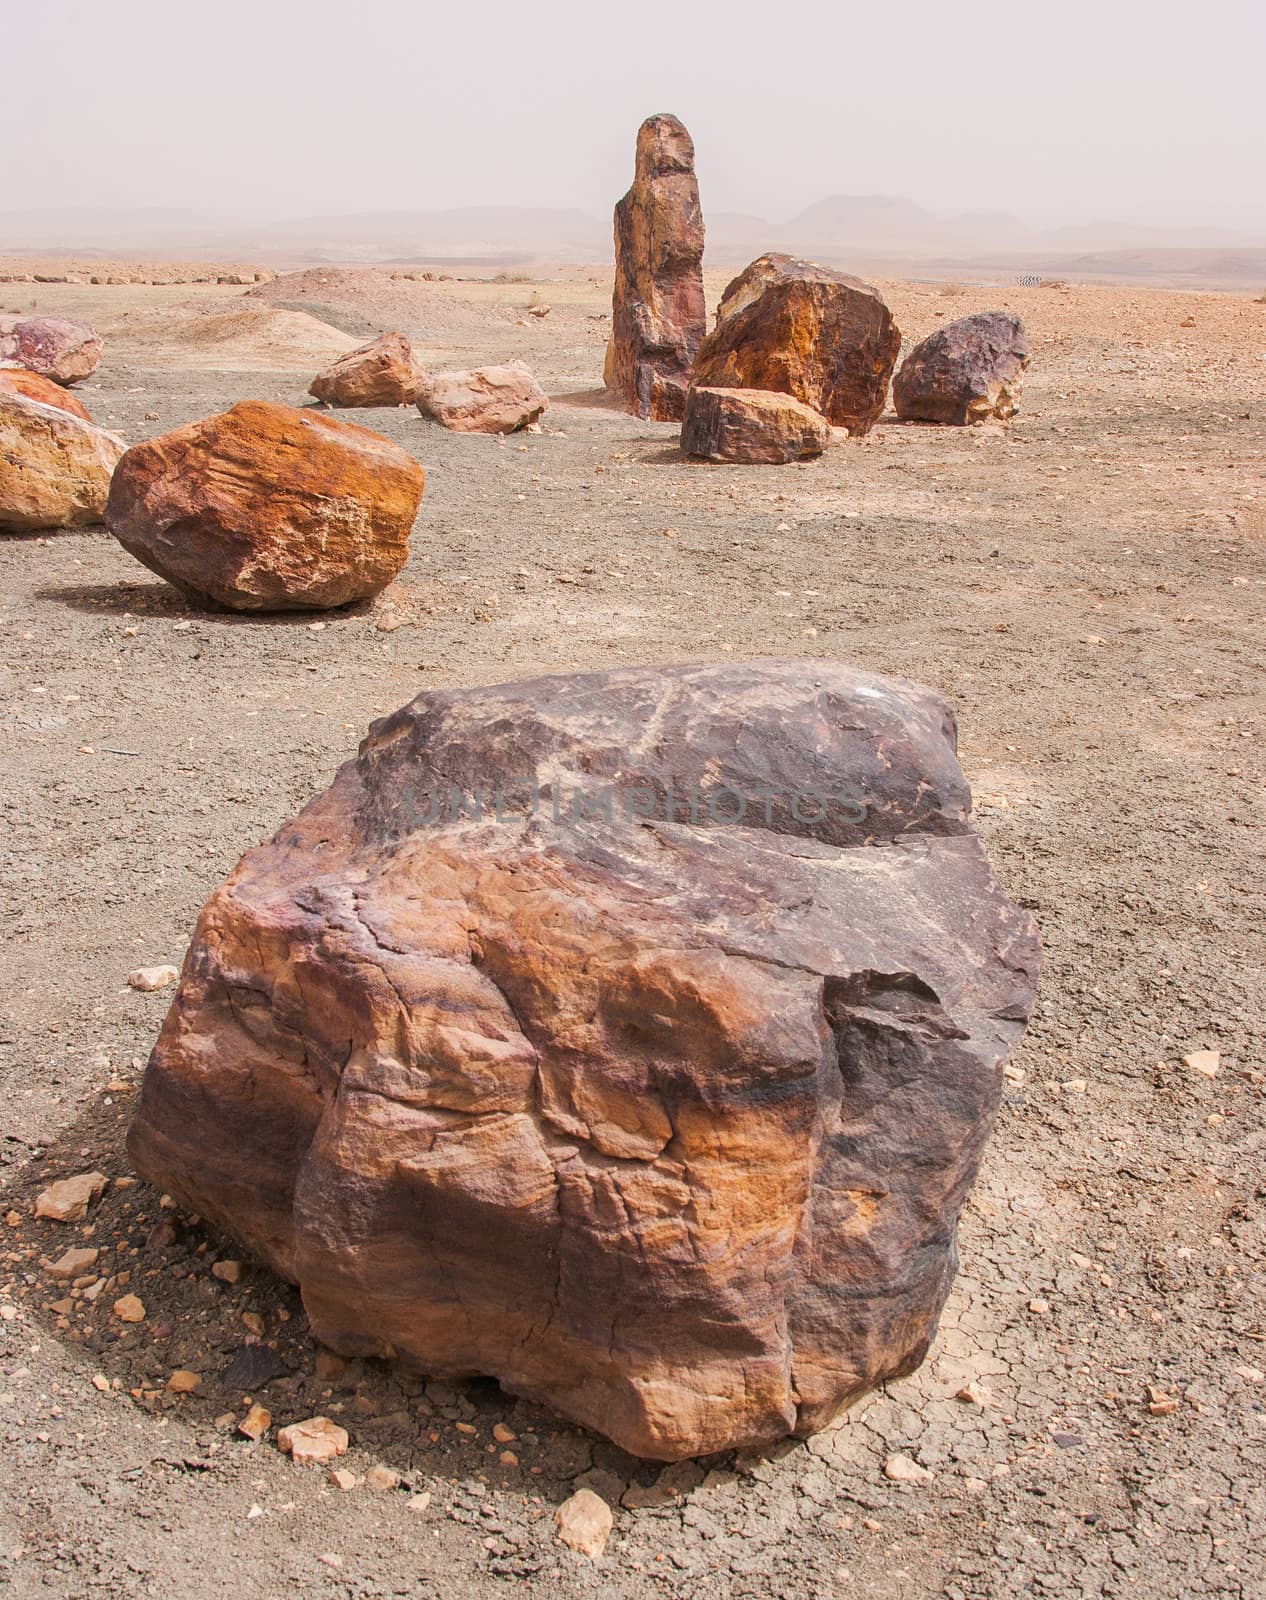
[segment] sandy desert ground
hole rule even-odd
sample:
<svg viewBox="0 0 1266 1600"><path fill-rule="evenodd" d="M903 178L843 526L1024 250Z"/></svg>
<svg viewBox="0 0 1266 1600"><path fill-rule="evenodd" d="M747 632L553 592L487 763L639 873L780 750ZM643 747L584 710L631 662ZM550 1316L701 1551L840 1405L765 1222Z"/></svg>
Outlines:
<svg viewBox="0 0 1266 1600"><path fill-rule="evenodd" d="M598 271L558 271L549 282L472 284L320 269L256 286L0 285L0 307L90 316L107 337L106 361L80 395L131 443L249 396L301 403L312 372L365 335L401 326L431 365L523 357L554 397L543 432L504 440L449 434L406 409L356 414L419 456L429 479L406 573L371 608L278 620L200 612L130 559L103 529L0 541L3 985L0 1069L0 1593L24 1596L570 1597L1085 1597L1259 1596L1266 1591L1266 1335L1263 766L1266 538L1266 305L1239 296L1122 289L882 284L908 344L951 316L1002 305L1023 314L1034 344L1022 415L1006 429L878 428L801 467L710 467L683 460L671 429L604 410L598 388L610 285ZM126 988L132 967L180 960L198 905L235 860L326 783L368 724L424 687L630 662L821 655L926 681L955 702L981 831L1009 891L1039 916L1046 949L1041 998L961 1231L962 1271L929 1362L808 1443L657 1470L484 1383L449 1388L376 1364L317 1362L296 1295L249 1264L236 1284L208 1270L232 1250L142 1185L114 1185L84 1228L31 1220L29 1200L51 1177L92 1168L127 1179L120 1141L144 1060L171 995ZM347 1469L395 1468L401 1487L345 1491L234 1433L249 1394L282 1422L324 1411L351 1431ZM83 1235L146 1302L134 1327L49 1280L40 1263ZM598 1564L554 1543L551 1512L582 1481L625 1508ZM900 1451L930 1472L918 1486L888 1481L882 1466ZM1182 1064L1194 1049L1220 1053L1216 1078ZM165 1390L175 1368L203 1374L193 1395Z"/></svg>

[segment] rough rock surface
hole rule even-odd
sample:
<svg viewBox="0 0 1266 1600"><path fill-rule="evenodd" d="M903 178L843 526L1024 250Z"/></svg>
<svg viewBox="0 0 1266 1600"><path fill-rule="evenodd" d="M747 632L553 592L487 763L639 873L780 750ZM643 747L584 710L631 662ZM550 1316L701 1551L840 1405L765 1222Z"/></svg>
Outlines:
<svg viewBox="0 0 1266 1600"><path fill-rule="evenodd" d="M759 257L728 285L719 307L717 324L698 350L691 381L700 386L762 389L788 393L855 435L867 433L884 410L889 382L900 346L900 332L879 292L857 278L791 256L775 253Z"/></svg>
<svg viewBox="0 0 1266 1600"><path fill-rule="evenodd" d="M47 316L24 318L0 317L0 367L17 367L33 371L60 384L72 384L91 375L99 364L103 350L102 341L90 324L68 319Z"/></svg>
<svg viewBox="0 0 1266 1600"><path fill-rule="evenodd" d="M901 365L893 384L894 405L901 420L964 425L995 418L1005 421L1017 413L1023 372L1029 361L1029 347L1022 320L1012 313L993 311L967 316L943 326L915 346Z"/></svg>
<svg viewBox="0 0 1266 1600"><path fill-rule="evenodd" d="M409 340L400 332L388 332L341 357L313 380L308 392L321 401L339 407L367 407L390 406L415 403L423 374L417 366Z"/></svg>
<svg viewBox="0 0 1266 1600"><path fill-rule="evenodd" d="M20 368L0 368L0 397L16 393L66 412L90 424L93 420L87 408L64 387L35 372Z"/></svg>
<svg viewBox="0 0 1266 1600"><path fill-rule="evenodd" d="M99 428L60 406L48 405L19 393L0 392L0 530L21 532L85 525L102 521L113 470L125 450L120 436Z"/></svg>
<svg viewBox="0 0 1266 1600"><path fill-rule="evenodd" d="M706 311L702 275L704 226L694 165L694 147L686 128L675 116L658 115L648 118L638 131L634 184L615 207L614 226L616 263L611 335L605 362L605 382L621 406L642 418L681 420L691 365L706 331Z"/></svg>
<svg viewBox="0 0 1266 1600"><path fill-rule="evenodd" d="M250 401L132 447L118 464L106 509L106 522L129 553L186 593L238 610L279 610L336 607L377 594L396 576L407 559L408 540L425 485L424 469L404 450L370 430L316 413L271 403Z"/></svg>
<svg viewBox="0 0 1266 1600"><path fill-rule="evenodd" d="M447 372L421 378L416 400L420 412L454 431L508 434L535 422L548 407L548 399L525 364L517 361L504 365Z"/></svg>
<svg viewBox="0 0 1266 1600"><path fill-rule="evenodd" d="M749 389L695 387L688 392L681 436L682 448L687 455L719 462L783 463L820 455L831 441L831 429L825 419L811 408L785 394Z"/></svg>
<svg viewBox="0 0 1266 1600"><path fill-rule="evenodd" d="M329 790L242 862L202 909L174 1003L150 1061L128 1147L137 1169L299 1284L316 1339L343 1355L405 1355L439 1378L485 1372L646 1456L668 1459L813 1432L873 1384L910 1372L924 1357L955 1269L955 1224L998 1104L1002 1062L1031 1008L1037 952L1033 920L1005 899L972 832L950 711L931 691L817 660L614 671L423 695L373 728Z"/></svg>

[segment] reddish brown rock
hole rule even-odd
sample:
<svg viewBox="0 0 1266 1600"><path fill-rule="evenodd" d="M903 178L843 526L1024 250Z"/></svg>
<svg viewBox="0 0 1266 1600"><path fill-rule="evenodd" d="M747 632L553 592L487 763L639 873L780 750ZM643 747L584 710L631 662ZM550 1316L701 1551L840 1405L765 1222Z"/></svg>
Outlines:
<svg viewBox="0 0 1266 1600"><path fill-rule="evenodd" d="M955 1270L955 1224L998 1105L1002 1063L1033 1002L1037 942L1032 919L1005 899L972 832L950 710L930 690L816 660L615 671L428 694L377 723L328 791L244 860L202 909L177 995L149 1064L128 1150L139 1171L299 1285L316 1340L346 1356L405 1356L436 1376L486 1374L645 1455L669 1459L813 1432L872 1385L910 1372L924 1357Z"/></svg>
<svg viewBox="0 0 1266 1600"><path fill-rule="evenodd" d="M322 402L341 407L371 407L415 404L422 375L415 362L410 342L403 334L392 331L343 356L313 380L308 392Z"/></svg>
<svg viewBox="0 0 1266 1600"><path fill-rule="evenodd" d="M19 394L43 404L65 411L85 422L91 423L93 419L85 406L65 388L40 374L25 369L0 367L0 397L11 394Z"/></svg>
<svg viewBox="0 0 1266 1600"><path fill-rule="evenodd" d="M1030 360L1027 338L1021 319L1014 314L996 311L970 315L945 325L915 346L900 367L893 385L894 404L901 420L968 426L991 418L1007 420L1017 412L1023 373Z"/></svg>
<svg viewBox="0 0 1266 1600"><path fill-rule="evenodd" d="M276 404L249 401L131 448L118 465L106 508L106 524L131 554L184 592L238 610L282 610L336 607L377 594L397 575L407 558L409 536L426 483L422 467L400 447L361 426Z"/></svg>
<svg viewBox="0 0 1266 1600"><path fill-rule="evenodd" d="M525 364L516 361L506 365L448 372L422 378L416 397L420 412L454 431L508 434L535 422L548 407L548 399Z"/></svg>
<svg viewBox="0 0 1266 1600"><path fill-rule="evenodd" d="M96 427L63 407L44 404L21 393L0 391L0 531L23 532L85 525L102 521L113 470L125 450L120 436Z"/></svg>
<svg viewBox="0 0 1266 1600"><path fill-rule="evenodd" d="M866 434L882 413L901 336L884 301L874 288L846 274L786 255L768 254L757 259L727 287L718 311L718 322L698 351L691 379L698 386L768 390L790 394L851 434Z"/></svg>
<svg viewBox="0 0 1266 1600"><path fill-rule="evenodd" d="M605 381L618 405L636 415L657 420L681 420L692 361L707 329L702 273L704 226L694 165L694 147L686 128L675 116L659 115L648 118L638 131L634 184L615 208L615 278L611 336L605 362Z"/></svg>
<svg viewBox="0 0 1266 1600"><path fill-rule="evenodd" d="M818 412L786 395L767 391L696 387L689 391L681 435L682 449L688 456L720 462L779 464L820 455L831 441L831 427Z"/></svg>
<svg viewBox="0 0 1266 1600"><path fill-rule="evenodd" d="M0 320L0 367L16 367L32 371L63 385L72 384L92 375L101 360L103 345L95 330L87 323L55 317L18 318L7 316Z"/></svg>

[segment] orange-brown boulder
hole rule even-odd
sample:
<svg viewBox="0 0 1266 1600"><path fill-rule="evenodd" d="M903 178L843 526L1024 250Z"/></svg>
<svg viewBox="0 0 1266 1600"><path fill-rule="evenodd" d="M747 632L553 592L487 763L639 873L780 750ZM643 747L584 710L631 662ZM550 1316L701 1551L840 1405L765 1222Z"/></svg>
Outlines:
<svg viewBox="0 0 1266 1600"><path fill-rule="evenodd" d="M65 388L40 374L25 369L0 367L0 395L19 394L43 404L65 411L83 421L91 423L93 419L85 406Z"/></svg>
<svg viewBox="0 0 1266 1600"><path fill-rule="evenodd" d="M1012 313L997 311L973 314L944 325L914 347L901 366L893 383L893 398L898 417L902 420L967 426L990 419L1009 420L1018 410L1023 374L1030 360L1027 338L1021 319Z"/></svg>
<svg viewBox="0 0 1266 1600"><path fill-rule="evenodd" d="M118 464L105 512L110 530L132 555L187 594L233 609L256 611L337 607L379 593L401 570L426 479L422 467L401 448L372 431L315 412L252 400L132 447Z"/></svg>
<svg viewBox="0 0 1266 1600"><path fill-rule="evenodd" d="M615 208L614 229L616 263L611 336L605 360L604 380L617 404L636 415L656 420L681 420L691 365L707 328L702 273L704 226L695 171L693 143L684 125L673 115L655 115L643 122L637 137L634 184Z"/></svg>
<svg viewBox="0 0 1266 1600"><path fill-rule="evenodd" d="M718 323L699 348L691 379L698 386L760 389L788 393L854 435L866 434L883 411L901 335L880 293L857 278L788 255L768 254L755 260L727 287L718 310Z"/></svg>
<svg viewBox="0 0 1266 1600"><path fill-rule="evenodd" d="M933 692L821 660L619 670L425 694L376 724L327 791L241 862L201 911L175 999L149 1063L128 1147L138 1170L299 1285L314 1337L342 1356L401 1356L436 1376L488 1375L645 1456L670 1459L811 1433L871 1386L910 1372L923 1359L955 1271L955 1225L998 1105L1003 1062L1033 1003L1037 949L1033 919L1006 900L968 823L969 793L955 756L953 715Z"/></svg>
<svg viewBox="0 0 1266 1600"><path fill-rule="evenodd" d="M63 385L73 384L91 375L99 364L103 351L102 341L90 324L69 319L54 317L22 318L7 316L0 320L0 367L17 367L32 371Z"/></svg>
<svg viewBox="0 0 1266 1600"><path fill-rule="evenodd" d="M505 365L439 373L421 378L417 394L418 411L453 431L508 434L535 422L548 407L548 399L525 364L517 361Z"/></svg>
<svg viewBox="0 0 1266 1600"><path fill-rule="evenodd" d="M694 387L688 393L681 435L682 451L692 457L719 462L778 464L820 455L831 441L830 426L820 414L786 394L748 389Z"/></svg>
<svg viewBox="0 0 1266 1600"><path fill-rule="evenodd" d="M408 405L415 403L422 374L416 365L410 343L402 333L390 332L341 357L313 380L308 392L321 401L338 407L368 407Z"/></svg>
<svg viewBox="0 0 1266 1600"><path fill-rule="evenodd" d="M103 430L59 405L47 405L22 393L0 391L0 530L18 532L79 526L102 521L113 470L124 451L124 441L116 434Z"/></svg>

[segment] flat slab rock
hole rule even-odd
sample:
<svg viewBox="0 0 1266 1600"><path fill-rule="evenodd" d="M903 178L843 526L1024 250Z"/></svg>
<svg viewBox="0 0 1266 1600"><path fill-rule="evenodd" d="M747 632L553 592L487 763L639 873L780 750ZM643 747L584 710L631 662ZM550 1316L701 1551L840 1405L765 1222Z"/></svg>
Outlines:
<svg viewBox="0 0 1266 1600"><path fill-rule="evenodd" d="M342 1355L401 1356L440 1378L485 1373L641 1454L666 1460L812 1432L873 1385L909 1372L924 1358L955 1270L955 1225L998 1105L1002 1064L1033 1004L1038 944L1032 917L1006 900L970 827L951 711L929 690L817 660L635 669L426 694L377 723L327 791L241 862L200 913L178 992L149 1064L128 1146L136 1168L299 1285L315 1337Z"/></svg>
<svg viewBox="0 0 1266 1600"><path fill-rule="evenodd" d="M758 258L727 286L718 310L717 323L698 349L691 380L697 386L765 390L788 393L854 435L866 434L884 411L890 379L900 346L900 332L878 290L854 277L786 254L772 253Z"/></svg>
<svg viewBox="0 0 1266 1600"><path fill-rule="evenodd" d="M779 464L820 455L831 442L831 427L821 415L790 396L767 391L692 387L688 394L681 436L682 449L687 456L719 462Z"/></svg>
<svg viewBox="0 0 1266 1600"><path fill-rule="evenodd" d="M894 406L901 420L968 426L991 418L1007 420L1018 411L1023 372L1031 359L1022 319L1011 313L997 311L974 314L948 323L917 344L903 362L893 383Z"/></svg>

